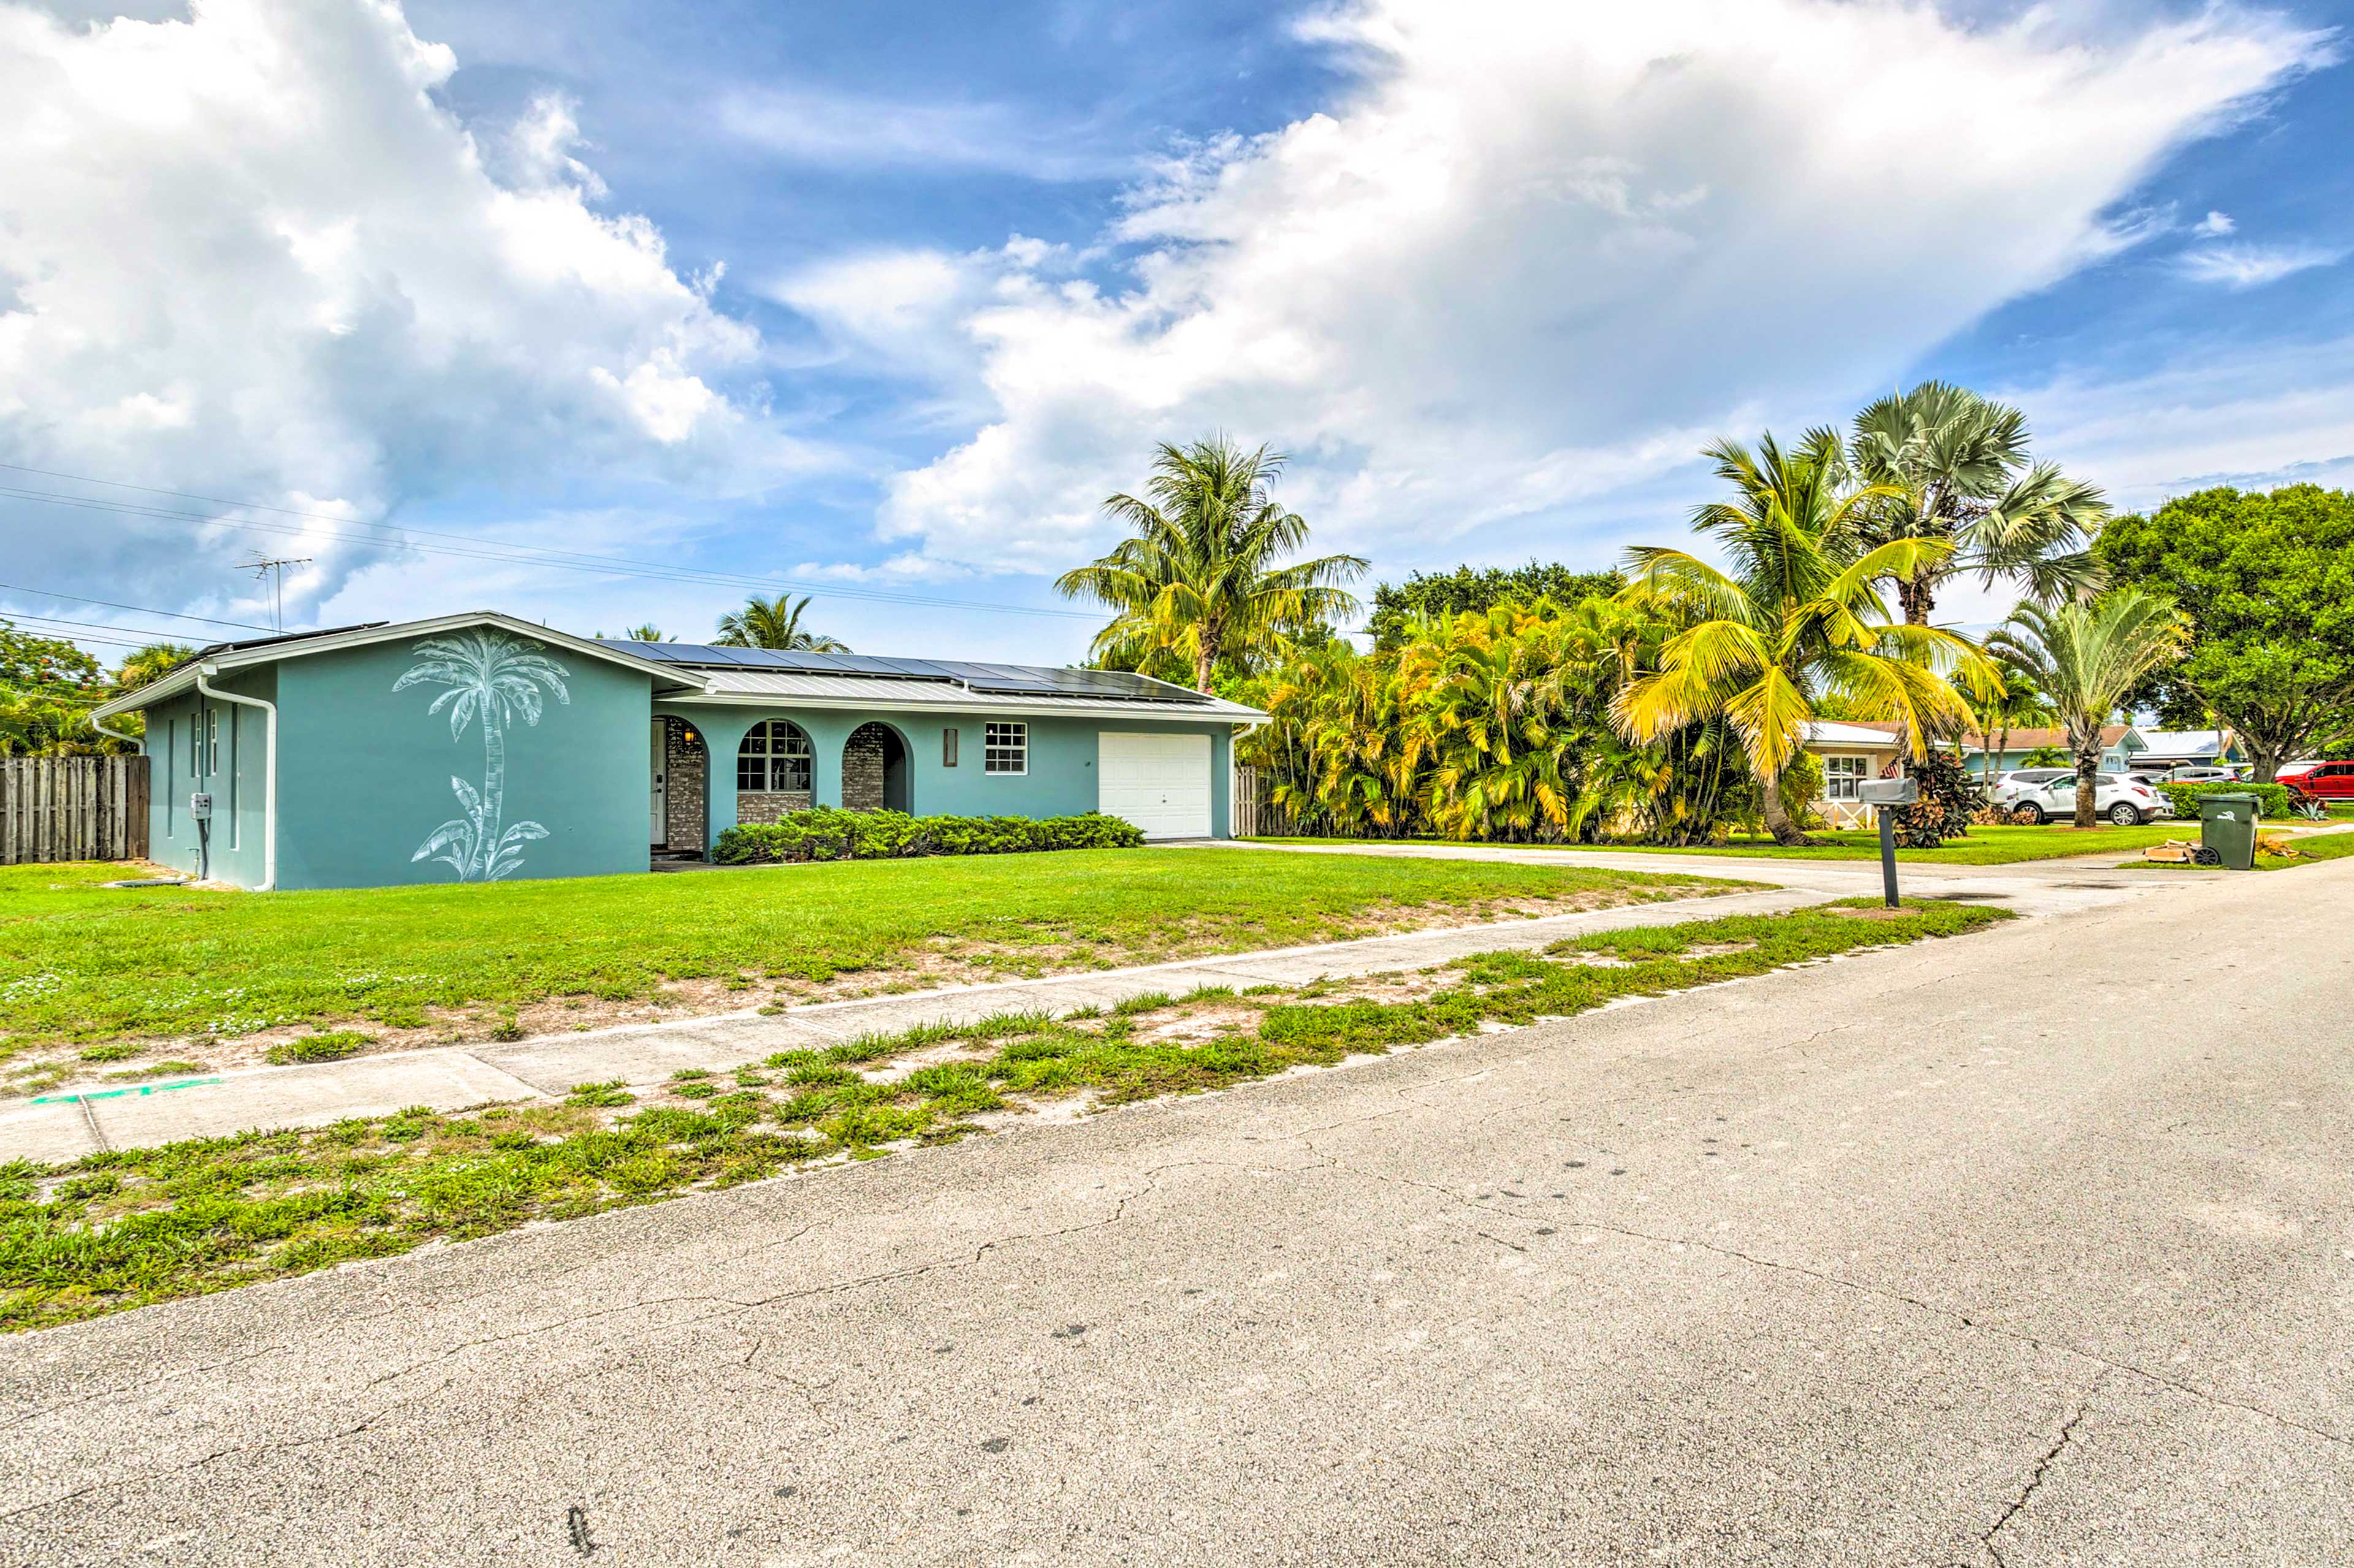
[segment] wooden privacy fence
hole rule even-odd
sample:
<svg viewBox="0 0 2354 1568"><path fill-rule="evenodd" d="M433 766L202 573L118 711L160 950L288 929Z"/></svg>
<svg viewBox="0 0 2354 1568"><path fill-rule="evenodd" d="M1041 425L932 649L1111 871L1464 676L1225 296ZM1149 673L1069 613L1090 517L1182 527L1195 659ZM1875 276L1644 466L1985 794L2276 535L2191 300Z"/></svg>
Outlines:
<svg viewBox="0 0 2354 1568"><path fill-rule="evenodd" d="M1257 769L1247 766L1235 766L1233 770L1230 801L1230 831L1235 837L1286 836L1297 832L1289 817L1265 799L1265 786Z"/></svg>
<svg viewBox="0 0 2354 1568"><path fill-rule="evenodd" d="M0 758L0 864L68 861L142 859L148 855L149 762L144 756Z"/></svg>

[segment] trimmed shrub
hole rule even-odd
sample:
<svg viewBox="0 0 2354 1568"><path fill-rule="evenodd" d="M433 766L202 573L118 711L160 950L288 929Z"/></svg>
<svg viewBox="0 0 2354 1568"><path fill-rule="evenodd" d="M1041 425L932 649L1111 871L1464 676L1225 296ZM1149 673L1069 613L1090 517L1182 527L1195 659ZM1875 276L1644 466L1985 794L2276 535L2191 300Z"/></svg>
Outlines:
<svg viewBox="0 0 2354 1568"><path fill-rule="evenodd" d="M1925 757L1907 761L1906 771L1918 784L1917 803L1903 809L1897 814L1896 839L1903 847L1936 849L1946 839L1964 837L1976 813L1988 803L1983 780L1967 770L1959 756L1932 747Z"/></svg>
<svg viewBox="0 0 2354 1568"><path fill-rule="evenodd" d="M2291 814L2292 790L2281 784L2236 783L2221 781L2200 782L2163 782L2154 786L2167 800L2178 817L2196 821L2199 813L2198 800L2202 795L2222 792L2254 793L2260 800L2262 815L2267 818L2285 818Z"/></svg>
<svg viewBox="0 0 2354 1568"><path fill-rule="evenodd" d="M791 813L776 823L740 825L720 834L714 853L718 864L742 864L1141 847L1141 832L1122 819L1095 812L1056 818L917 816L891 810L859 811L835 808L816 808Z"/></svg>

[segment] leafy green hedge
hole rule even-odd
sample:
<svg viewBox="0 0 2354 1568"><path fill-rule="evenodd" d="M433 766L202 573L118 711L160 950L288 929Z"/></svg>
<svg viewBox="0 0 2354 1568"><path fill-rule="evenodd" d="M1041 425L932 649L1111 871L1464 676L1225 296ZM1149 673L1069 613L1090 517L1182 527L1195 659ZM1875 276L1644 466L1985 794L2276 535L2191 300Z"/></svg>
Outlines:
<svg viewBox="0 0 2354 1568"><path fill-rule="evenodd" d="M2168 800L2178 817L2196 821L2199 812L2198 797L2219 792L2253 793L2260 798L2262 815L2266 818L2285 818L2290 815L2292 791L2281 784L2211 782L2162 782L2154 786Z"/></svg>
<svg viewBox="0 0 2354 1568"><path fill-rule="evenodd" d="M776 823L742 825L726 830L718 838L714 857L718 863L736 864L1034 852L1056 850L1140 847L1145 841L1140 830L1122 819L1096 812L1055 818L930 816L919 817L891 810L858 811L829 807L793 812Z"/></svg>

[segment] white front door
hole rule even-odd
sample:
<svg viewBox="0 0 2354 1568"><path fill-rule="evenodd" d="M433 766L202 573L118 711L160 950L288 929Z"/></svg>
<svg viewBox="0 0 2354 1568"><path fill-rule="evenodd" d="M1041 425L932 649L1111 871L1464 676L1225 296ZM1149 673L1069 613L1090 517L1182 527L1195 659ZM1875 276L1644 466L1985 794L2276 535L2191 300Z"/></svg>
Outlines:
<svg viewBox="0 0 2354 1568"><path fill-rule="evenodd" d="M1150 839L1209 837L1212 831L1212 741L1206 734L1151 734L1106 731L1098 733L1098 810L1129 821Z"/></svg>
<svg viewBox="0 0 2354 1568"><path fill-rule="evenodd" d="M650 847L659 849L666 847L667 835L666 756L666 721L657 718L652 722Z"/></svg>

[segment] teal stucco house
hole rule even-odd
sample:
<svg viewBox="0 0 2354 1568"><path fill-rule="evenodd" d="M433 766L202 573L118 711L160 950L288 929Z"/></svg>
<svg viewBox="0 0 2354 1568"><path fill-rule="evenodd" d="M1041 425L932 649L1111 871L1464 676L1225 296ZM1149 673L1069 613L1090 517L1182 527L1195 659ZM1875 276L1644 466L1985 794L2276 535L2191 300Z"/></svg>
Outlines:
<svg viewBox="0 0 2354 1568"><path fill-rule="evenodd" d="M219 644L95 711L98 722L141 711L150 769L152 858L204 876L250 888L324 888L636 873L666 857L703 858L726 829L820 805L933 814L1054 816L1103 810L1161 839L1227 837L1233 734L1265 717L1255 710L1145 677L1120 673L577 638L486 610L400 624L379 623Z"/></svg>

